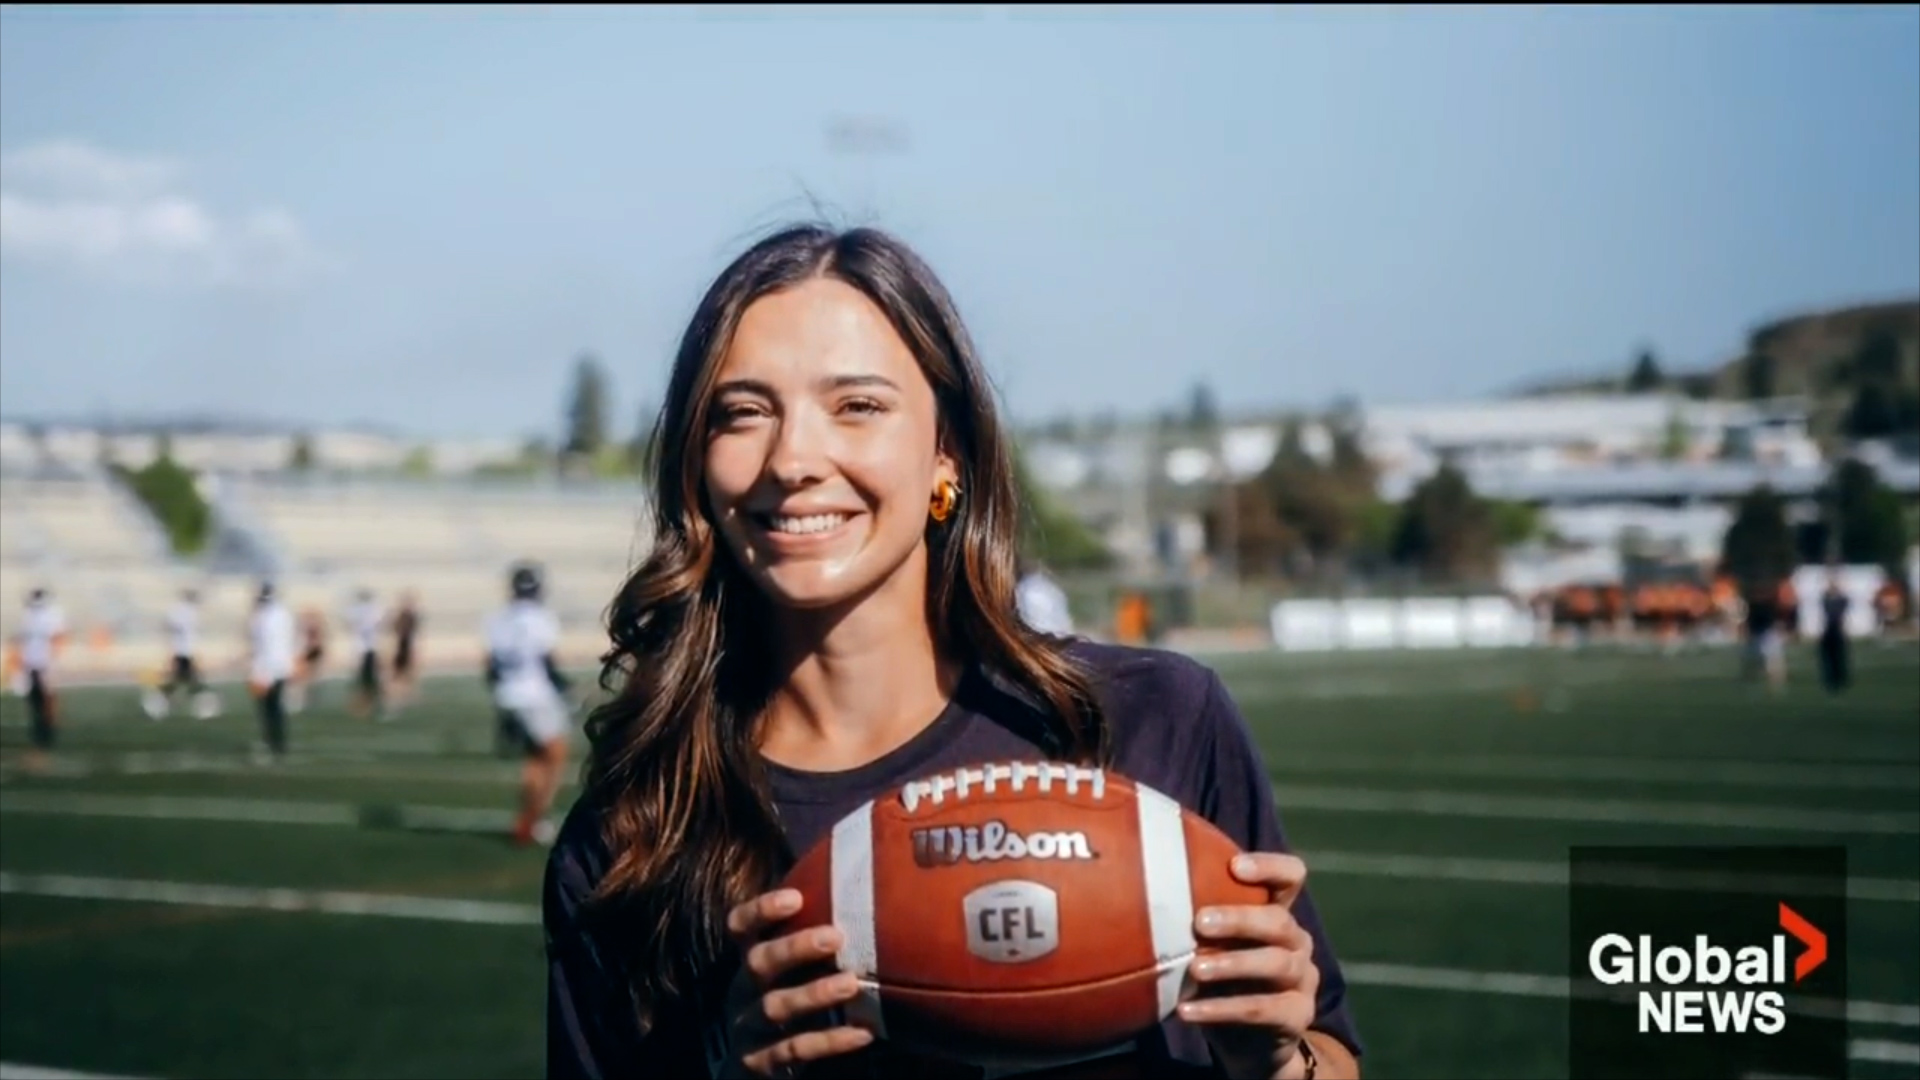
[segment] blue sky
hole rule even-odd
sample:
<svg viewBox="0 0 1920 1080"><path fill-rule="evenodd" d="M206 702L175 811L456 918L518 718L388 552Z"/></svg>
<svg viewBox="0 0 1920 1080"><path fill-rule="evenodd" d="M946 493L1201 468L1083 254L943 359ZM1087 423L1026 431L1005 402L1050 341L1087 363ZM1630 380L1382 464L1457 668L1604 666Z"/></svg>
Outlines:
<svg viewBox="0 0 1920 1080"><path fill-rule="evenodd" d="M246 412L316 424L366 420L432 435L552 432L573 356L593 348L611 367L624 430L637 403L660 392L672 344L709 277L755 232L822 202L845 220L892 227L921 249L950 285L1015 416L1159 409L1204 377L1229 406L1319 405L1342 393L1381 403L1478 396L1559 373L1622 369L1642 342L1678 368L1726 360L1758 321L1816 306L1920 294L1920 7L1888 8L1046 11L565 10L0 10L0 410L8 414ZM908 134L902 154L836 157L825 133L837 117L883 117Z"/></svg>

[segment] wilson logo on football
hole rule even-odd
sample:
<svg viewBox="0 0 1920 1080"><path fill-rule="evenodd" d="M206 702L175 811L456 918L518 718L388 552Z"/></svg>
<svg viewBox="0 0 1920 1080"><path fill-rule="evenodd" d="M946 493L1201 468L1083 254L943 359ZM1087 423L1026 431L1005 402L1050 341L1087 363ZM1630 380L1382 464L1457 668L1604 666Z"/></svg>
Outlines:
<svg viewBox="0 0 1920 1080"><path fill-rule="evenodd" d="M951 826L914 829L911 835L915 860L920 866L929 868L954 865L962 862L981 863L1028 859L1041 860L1091 860L1097 858L1085 833L1060 831L1025 834L1009 829L1004 822L994 820L979 826Z"/></svg>

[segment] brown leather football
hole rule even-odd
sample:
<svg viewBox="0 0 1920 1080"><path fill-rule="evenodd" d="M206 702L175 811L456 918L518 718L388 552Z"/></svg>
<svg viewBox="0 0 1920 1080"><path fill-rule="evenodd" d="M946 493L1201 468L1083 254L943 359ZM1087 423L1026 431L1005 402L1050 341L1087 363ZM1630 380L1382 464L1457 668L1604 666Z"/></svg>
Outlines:
<svg viewBox="0 0 1920 1080"><path fill-rule="evenodd" d="M1193 917L1205 906L1265 903L1267 892L1233 880L1228 865L1240 849L1226 835L1170 798L1111 772L1033 760L977 766L917 781L855 810L794 867L785 881L804 895L803 909L776 933L832 922L846 937L837 965L860 976L864 992L847 1010L847 1020L873 1028L880 1038L963 1060L987 1063L1060 1060L1114 1048L1169 1016L1191 990L1186 971L1197 953Z"/></svg>

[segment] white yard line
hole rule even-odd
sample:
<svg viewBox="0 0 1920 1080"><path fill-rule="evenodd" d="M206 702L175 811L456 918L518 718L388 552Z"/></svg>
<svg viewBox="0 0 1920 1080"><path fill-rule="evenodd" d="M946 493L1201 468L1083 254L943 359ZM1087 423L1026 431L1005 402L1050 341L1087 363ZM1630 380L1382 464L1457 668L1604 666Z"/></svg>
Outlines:
<svg viewBox="0 0 1920 1080"><path fill-rule="evenodd" d="M455 831L506 832L515 817L510 809L441 806L205 797L104 795L81 793L11 792L0 795L0 813L109 817L154 820L217 821L250 824L284 824L332 826L388 825L394 827Z"/></svg>
<svg viewBox="0 0 1920 1080"><path fill-rule="evenodd" d="M1283 814L1302 810L1347 813L1389 813L1418 816L1679 826L1711 829L1761 830L1832 835L1920 835L1920 813L1779 808L1761 805L1500 795L1439 791L1406 791L1302 785L1277 787L1275 793ZM256 816L277 812L287 815L286 823L349 824L357 820L353 806L336 803L300 803L242 799L103 796L59 792L13 791L0 794L0 813L82 814L143 817L190 816L209 819L256 820Z"/></svg>
<svg viewBox="0 0 1920 1080"><path fill-rule="evenodd" d="M139 1080L139 1078L114 1074L96 1074L11 1062L0 1062L0 1080Z"/></svg>
<svg viewBox="0 0 1920 1080"><path fill-rule="evenodd" d="M445 898L184 883L163 881L0 872L0 893L87 900L101 900L283 912L307 912L337 915L382 917L492 925L539 925L542 916L538 905Z"/></svg>
<svg viewBox="0 0 1920 1080"><path fill-rule="evenodd" d="M1663 759L1543 756L1535 755L1394 755L1317 754L1293 767L1283 758L1269 764L1272 772L1282 776L1297 773L1400 774L1475 778L1671 785L1693 788L1740 787L1852 790L1920 791L1920 766L1847 763L1804 764L1706 759Z"/></svg>
<svg viewBox="0 0 1920 1080"><path fill-rule="evenodd" d="M109 817L169 821L218 821L249 824L408 828L431 831L505 833L513 819L509 808L379 804L213 797L149 796L33 791L0 793L0 813ZM1446 880L1476 883L1561 887L1569 883L1567 863L1553 860L1513 860L1322 850L1305 852L1310 874L1364 876L1404 880ZM1606 876L1609 882L1656 889L1818 893L1828 891L1822 883L1787 876L1764 879L1680 871L1621 871ZM1847 896L1858 901L1920 904L1920 880L1854 877L1848 881Z"/></svg>
<svg viewBox="0 0 1920 1080"><path fill-rule="evenodd" d="M1908 1043L1889 1040L1869 1040L1861 1039L1852 1041L1849 1045L1849 1056L1852 1060L1878 1063L1920 1066L1920 1044Z"/></svg>
<svg viewBox="0 0 1920 1080"><path fill-rule="evenodd" d="M1275 785L1275 796L1283 814L1300 810L1548 821L1570 821L1847 835L1852 834L1920 835L1920 813L1827 810L1735 804L1485 794L1445 791L1412 791L1301 785Z"/></svg>
<svg viewBox="0 0 1920 1080"><path fill-rule="evenodd" d="M1699 790L1721 787L1781 788L1850 791L1920 791L1920 767L1855 763L1797 764L1755 761L1577 757L1546 755L1375 755L1321 754L1296 766L1282 759L1270 767L1275 776L1344 774L1351 775L1416 775L1479 779L1537 780L1603 784L1669 785ZM383 756L379 740L346 736L296 750L284 765L290 771L321 771L347 778L464 782L498 779L509 783L518 773L511 762L447 761L427 769L385 760L390 757L415 757L428 746L418 740ZM113 752L53 760L50 775L68 779L112 775L151 775L248 772L254 768L244 755L185 750ZM18 770L15 761L0 762L0 776Z"/></svg>
<svg viewBox="0 0 1920 1080"><path fill-rule="evenodd" d="M1303 851L1310 875L1372 876L1408 880L1448 880L1490 884L1506 884L1563 887L1570 881L1567 864L1549 860L1510 860L1462 858L1341 851ZM1828 894L1835 891L1823 881L1788 876L1756 877L1675 870L1621 870L1595 878L1609 884L1663 890L1740 892L1763 894ZM1852 900L1920 904L1920 880L1852 877L1847 884L1847 896Z"/></svg>
<svg viewBox="0 0 1920 1080"><path fill-rule="evenodd" d="M373 753L312 750L292 752L276 766L275 775L304 779L395 781L414 783L497 783L510 786L518 781L519 770L515 762L449 761L430 767L417 763L418 755L409 754L416 762L384 760ZM56 757L49 760L40 776L45 779L78 780L106 777L223 775L261 774L262 770L247 754L232 752L221 754L193 751L136 751L83 757ZM0 778L24 774L21 764L14 761L0 762Z"/></svg>
<svg viewBox="0 0 1920 1080"><path fill-rule="evenodd" d="M534 926L542 922L539 905L445 898L244 887L130 879L115 879L59 875L34 875L0 872L0 894L11 894L285 912L303 912L496 925ZM1355 985L1565 1000L1573 984L1562 976L1442 968L1348 960L1341 965L1349 983ZM1841 1016L1857 1023L1920 1029L1920 1006L1857 1001L1844 1003L1830 999L1806 999L1799 1004L1814 1015Z"/></svg>

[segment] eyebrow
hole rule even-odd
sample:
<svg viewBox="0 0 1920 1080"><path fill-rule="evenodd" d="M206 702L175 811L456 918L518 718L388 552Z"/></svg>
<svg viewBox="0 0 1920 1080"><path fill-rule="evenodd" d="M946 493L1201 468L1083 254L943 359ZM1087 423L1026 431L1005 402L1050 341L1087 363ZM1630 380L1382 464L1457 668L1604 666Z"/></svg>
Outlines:
<svg viewBox="0 0 1920 1080"><path fill-rule="evenodd" d="M898 385L886 377L875 374L848 374L826 377L818 382L820 389L828 391L867 387L884 388L899 391ZM778 396L771 385L761 380L743 378L725 381L715 388L715 396L738 392L751 393L770 398Z"/></svg>

